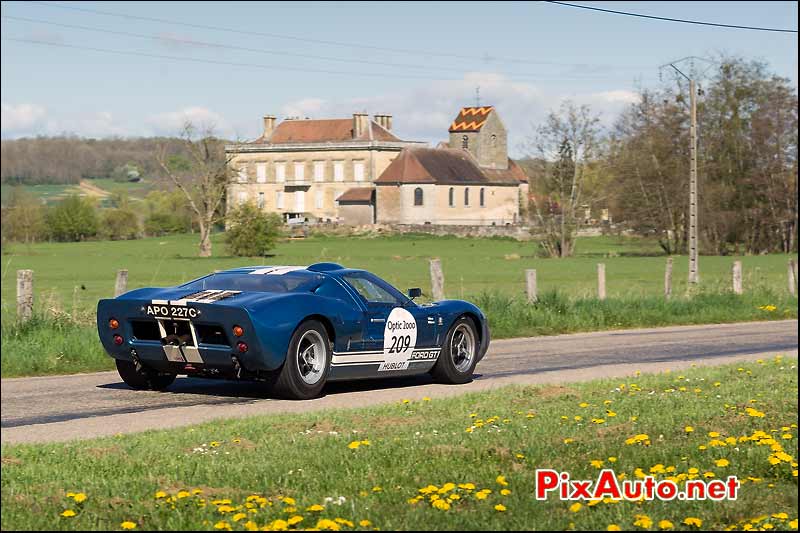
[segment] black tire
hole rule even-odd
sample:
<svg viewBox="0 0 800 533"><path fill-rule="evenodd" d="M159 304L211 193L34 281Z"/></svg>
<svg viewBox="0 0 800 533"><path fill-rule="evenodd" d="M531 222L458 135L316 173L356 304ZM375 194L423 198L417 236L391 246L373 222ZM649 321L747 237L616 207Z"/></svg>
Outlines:
<svg viewBox="0 0 800 533"><path fill-rule="evenodd" d="M172 384L176 378L176 374L168 373L160 373L142 366L137 372L135 363L131 361L115 359L117 369L120 376L127 385L136 390L153 390L160 391L164 390Z"/></svg>
<svg viewBox="0 0 800 533"><path fill-rule="evenodd" d="M475 323L469 316L460 316L452 325L445 339L439 358L430 373L437 382L448 384L462 384L470 382L478 359L478 353L480 342ZM471 333L471 353L469 361L464 357L463 348Z"/></svg>
<svg viewBox="0 0 800 533"><path fill-rule="evenodd" d="M309 320L300 324L293 335L289 347L284 364L275 374L272 381L272 390L274 394L282 398L296 400L310 399L319 396L326 383L330 370L332 355L332 349L326 329L323 324L315 320ZM312 349L312 364L303 354L309 354L308 349Z"/></svg>

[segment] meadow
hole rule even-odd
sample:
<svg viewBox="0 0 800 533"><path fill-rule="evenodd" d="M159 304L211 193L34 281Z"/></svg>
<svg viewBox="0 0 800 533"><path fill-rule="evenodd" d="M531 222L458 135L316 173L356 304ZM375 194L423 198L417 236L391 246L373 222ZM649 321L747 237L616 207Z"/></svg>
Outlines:
<svg viewBox="0 0 800 533"><path fill-rule="evenodd" d="M61 444L2 446L2 529L111 530L125 529L246 530L265 529L382 530L528 530L797 530L797 360L778 356L755 362L557 386L519 386L443 399L408 401L372 408L218 421L197 426ZM569 472L573 479L594 479L602 468L611 468L620 479L640 479L647 475L685 487L686 480L739 478L741 485L737 501L561 501L552 496L546 502L534 499L534 471L540 467Z"/></svg>
<svg viewBox="0 0 800 533"><path fill-rule="evenodd" d="M419 287L429 293L429 257L442 258L447 296L473 300L488 316L493 338L545 335L623 328L797 318L797 298L789 296L786 289L786 255L743 257L745 294L735 296L730 289L730 266L734 258L701 257L702 287L690 298L685 297L686 258L675 257L674 296L669 302L662 297L664 259L652 242L639 239L600 237L580 239L577 257L561 260L535 257L535 244L507 239L473 239L411 235L375 237L318 237L280 242L271 258L195 257L195 238L189 234L159 239L7 246L2 262L2 377L72 373L113 369L113 361L102 351L94 329L94 309L99 298L111 297L117 268L129 268L129 288L174 285L219 269L256 264L308 264L319 261L333 261L374 271L400 288ZM22 268L34 269L36 317L25 325L15 323L15 270ZM537 268L540 293L540 301L532 305L525 300L524 269ZM606 263L609 299L600 302L596 297L596 262ZM217 255L225 252L218 236L214 239Z"/></svg>
<svg viewBox="0 0 800 533"><path fill-rule="evenodd" d="M98 299L112 296L117 269L129 269L129 289L148 286L170 286L199 277L215 270L257 264L304 265L322 261L334 261L350 267L370 270L401 289L420 286L427 295L430 291L429 258L441 257L445 279L445 295L452 298L473 298L487 292L509 295L523 295L525 291L525 269L537 269L539 290L543 292L554 291L569 297L592 297L596 296L597 262L606 263L607 296L620 298L662 295L665 259L654 242L642 239L618 237L587 237L578 240L576 256L568 259L537 258L535 243L501 238L469 238L404 235L361 237L320 236L279 242L271 256L262 258L241 258L226 256L221 233L214 236L214 258L196 258L197 236L188 234L131 241L97 241L74 243L11 244L5 247L2 258L2 317L15 313L15 272L19 269L33 269L37 301L45 305L68 309L93 309ZM787 292L787 255L774 255L731 257L701 256L700 273L703 290L710 292L729 290L731 265L735 259L743 262L745 290L754 291L767 289L779 294ZM677 255L674 259L674 294L680 295L686 292L687 259Z"/></svg>

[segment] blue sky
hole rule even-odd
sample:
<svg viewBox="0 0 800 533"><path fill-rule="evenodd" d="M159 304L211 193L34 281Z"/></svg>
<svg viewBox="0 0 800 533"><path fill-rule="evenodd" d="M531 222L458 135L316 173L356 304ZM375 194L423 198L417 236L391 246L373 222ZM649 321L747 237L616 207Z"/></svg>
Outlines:
<svg viewBox="0 0 800 533"><path fill-rule="evenodd" d="M634 97L637 88L659 85L658 65L689 55L736 54L768 62L773 71L797 83L797 35L705 27L599 13L544 3L394 2L325 3L149 2L2 2L2 138L69 132L87 136L175 134L185 118L214 124L222 135L249 140L259 135L262 114L321 118L349 116L353 111L394 114L395 129L399 136L433 142L446 137L447 126L462 105L474 105L479 85L481 103L495 105L508 127L514 152L546 113L567 98L593 106L608 123ZM797 29L797 2L575 2L587 5L671 17L726 23ZM60 46L5 40L9 38L54 43ZM85 48L127 51L130 56ZM86 10L102 11L140 18L105 15ZM152 56L195 58L196 62ZM154 18L180 22L184 24L147 20ZM64 26L82 26L103 32Z"/></svg>

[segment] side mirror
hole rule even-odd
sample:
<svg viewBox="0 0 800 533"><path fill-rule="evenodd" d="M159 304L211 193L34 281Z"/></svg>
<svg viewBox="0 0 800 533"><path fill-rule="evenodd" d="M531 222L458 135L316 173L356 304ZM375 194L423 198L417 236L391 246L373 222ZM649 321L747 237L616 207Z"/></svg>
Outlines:
<svg viewBox="0 0 800 533"><path fill-rule="evenodd" d="M409 288L407 292L408 297L413 300L414 299L421 296L422 292L420 288Z"/></svg>

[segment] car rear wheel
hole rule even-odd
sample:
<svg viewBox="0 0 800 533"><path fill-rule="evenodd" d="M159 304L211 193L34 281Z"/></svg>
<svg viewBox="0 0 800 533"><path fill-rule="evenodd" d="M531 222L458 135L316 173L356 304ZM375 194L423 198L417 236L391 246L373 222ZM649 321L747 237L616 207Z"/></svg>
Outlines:
<svg viewBox="0 0 800 533"><path fill-rule="evenodd" d="M164 390L172 384L176 378L176 374L168 373L160 373L142 366L137 370L135 363L131 361L115 359L117 369L120 376L125 383L132 388L138 390L155 390L159 391Z"/></svg>
<svg viewBox="0 0 800 533"><path fill-rule="evenodd" d="M437 362L431 371L431 375L439 382L450 384L462 384L471 381L474 370L477 363L477 356L479 344L479 340L475 323L470 317L461 316L454 323L449 330Z"/></svg>
<svg viewBox="0 0 800 533"><path fill-rule="evenodd" d="M315 320L308 320L300 325L295 332L290 342L286 360L281 368L277 373L273 386L273 392L283 398L292 399L309 399L318 396L326 383L330 368L332 353L329 337L323 324Z"/></svg>

